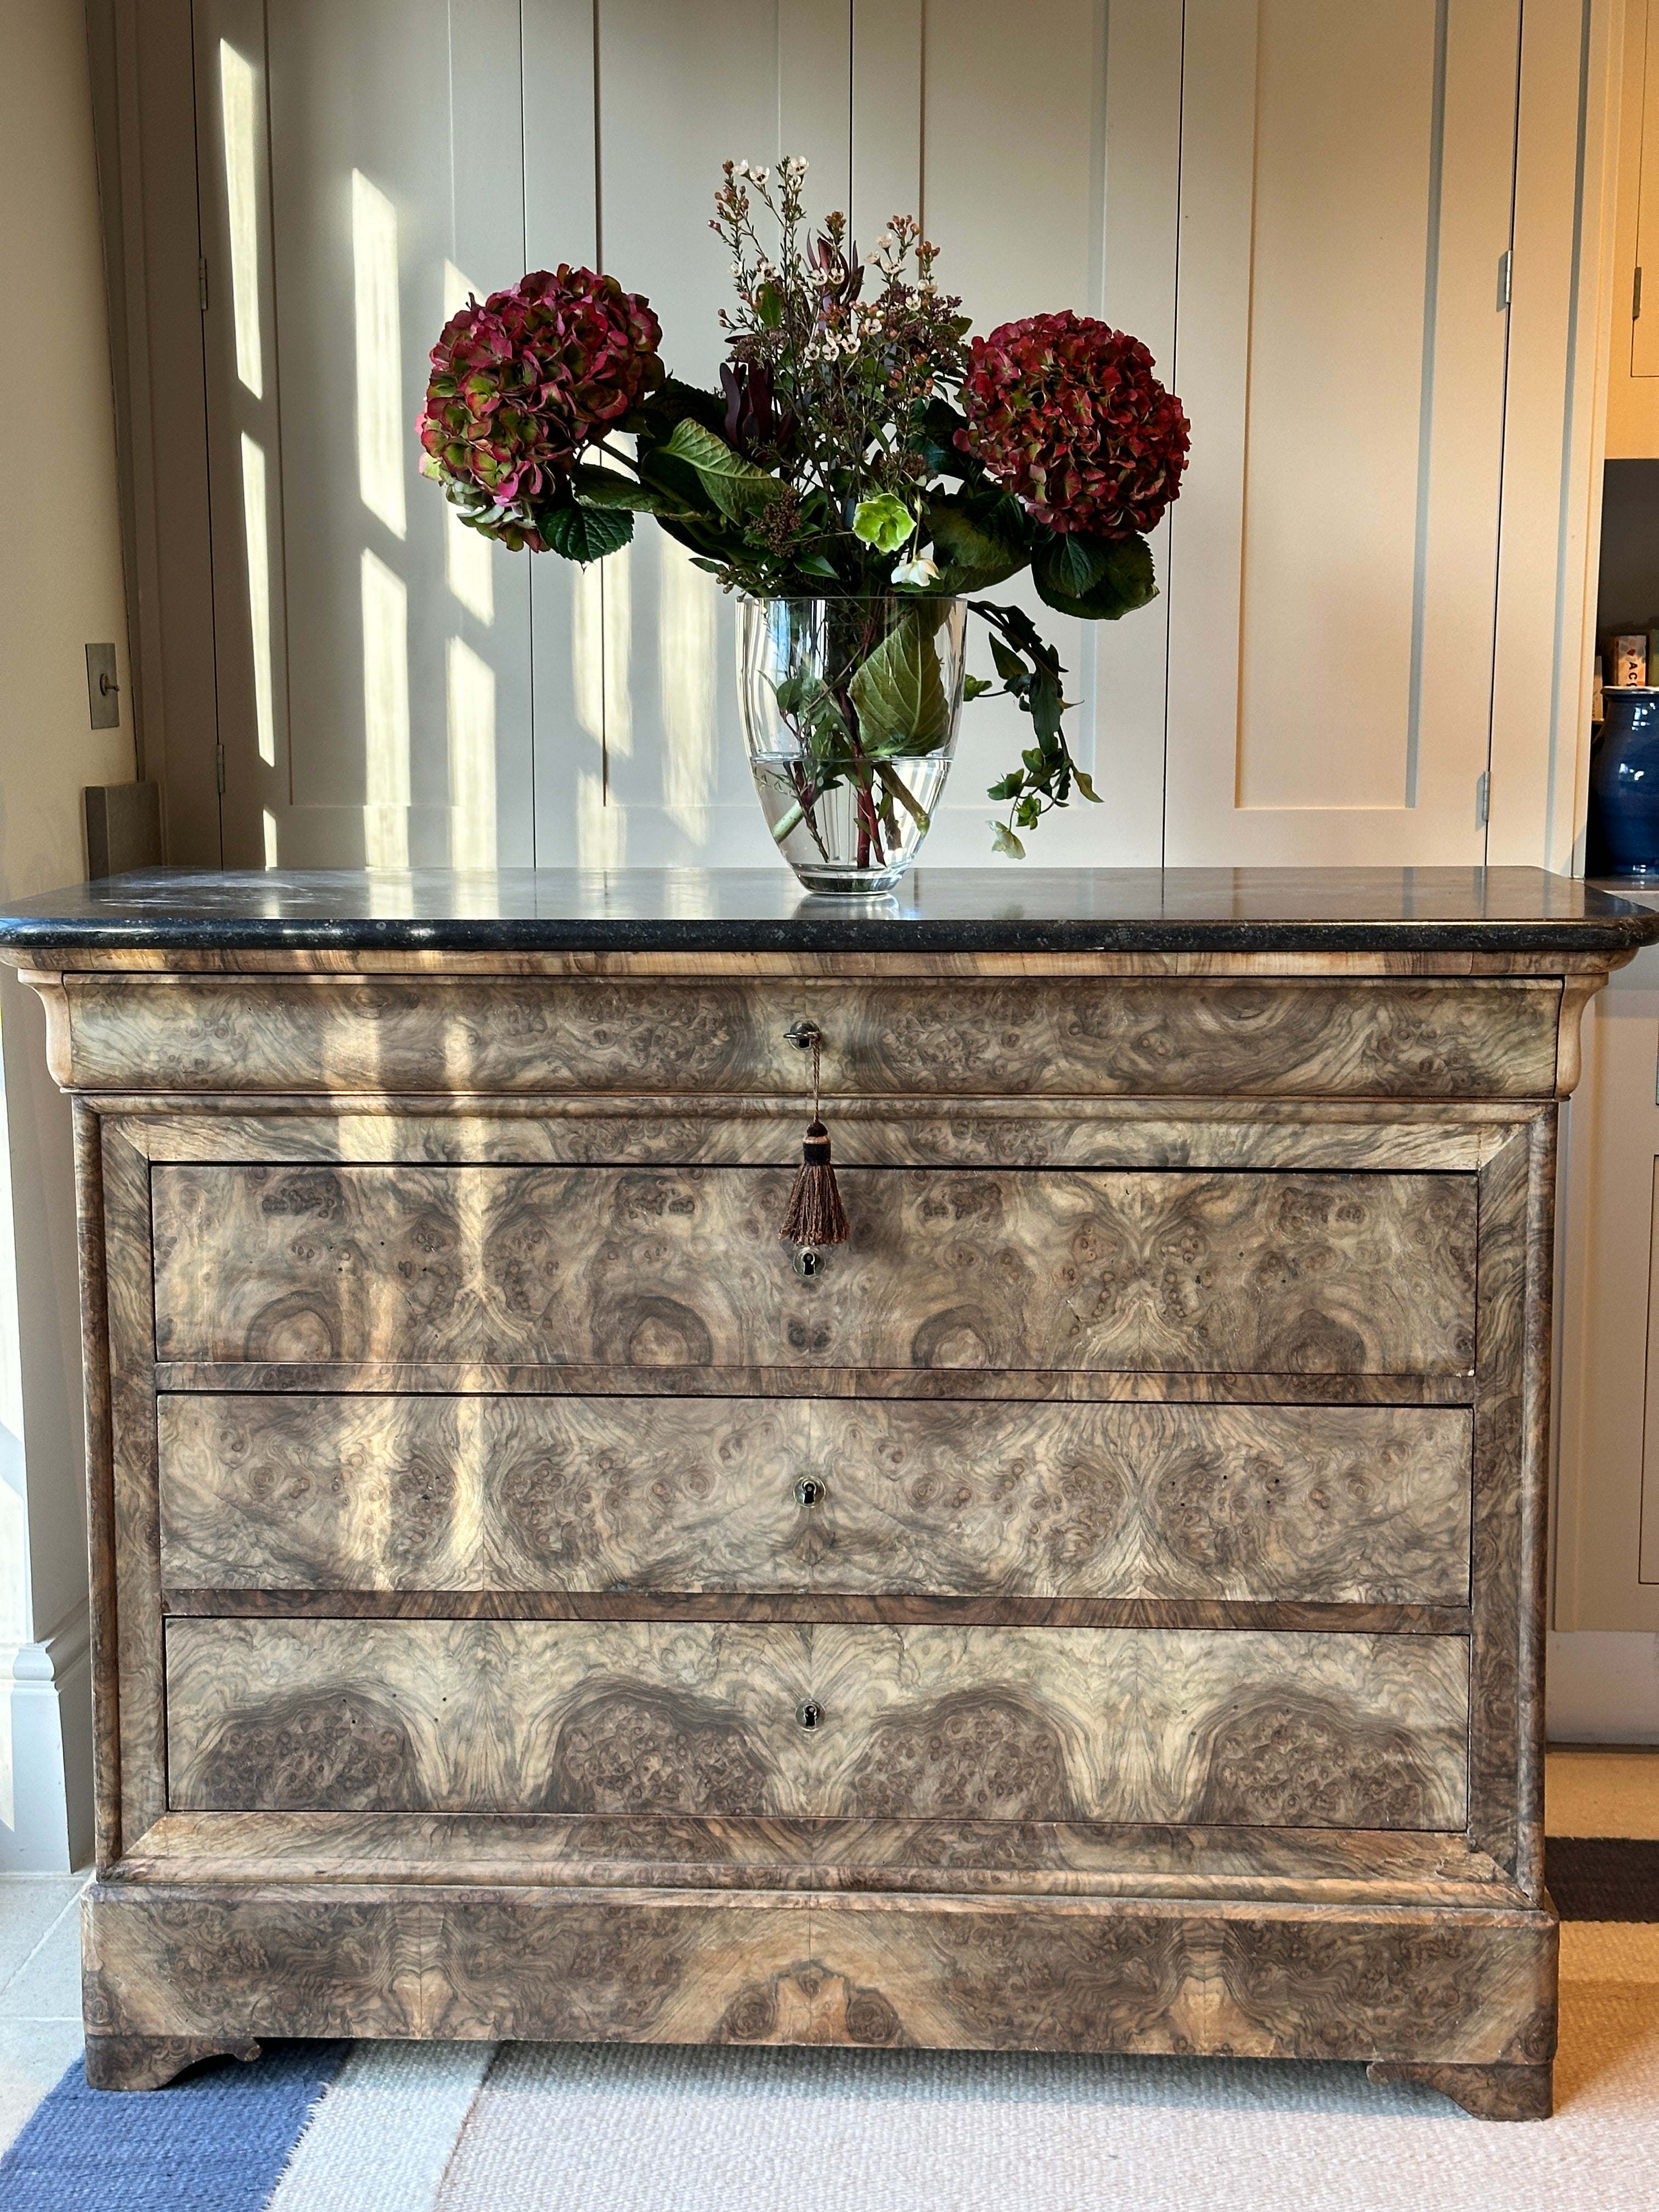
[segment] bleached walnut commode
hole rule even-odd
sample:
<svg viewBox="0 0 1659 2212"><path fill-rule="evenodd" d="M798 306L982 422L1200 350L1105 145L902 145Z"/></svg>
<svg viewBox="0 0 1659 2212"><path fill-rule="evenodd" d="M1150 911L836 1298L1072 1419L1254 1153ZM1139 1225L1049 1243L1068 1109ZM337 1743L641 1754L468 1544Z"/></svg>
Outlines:
<svg viewBox="0 0 1659 2212"><path fill-rule="evenodd" d="M1424 2080L1493 2118L1547 2112L1556 2019L1556 1922L1541 1884L1541 1671L1554 1103L1575 1082L1583 1005L1659 918L1535 872L1059 874L921 871L891 908L838 912L775 875L137 876L30 902L0 933L46 1002L52 1072L76 1101L100 1759L98 1875L86 1899L86 2016L93 2081L137 2087L267 2035L807 2042L1340 2057ZM850 1241L803 1275L778 1237L808 1103L799 1024L814 1023Z"/></svg>

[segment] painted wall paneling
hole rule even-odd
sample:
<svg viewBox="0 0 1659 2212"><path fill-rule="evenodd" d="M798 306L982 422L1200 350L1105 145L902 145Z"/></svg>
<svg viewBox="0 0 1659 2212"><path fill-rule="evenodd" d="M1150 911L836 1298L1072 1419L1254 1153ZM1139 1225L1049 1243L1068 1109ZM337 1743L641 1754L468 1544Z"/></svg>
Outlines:
<svg viewBox="0 0 1659 2212"><path fill-rule="evenodd" d="M1554 1607L1557 1630L1659 1631L1659 955L1650 948L1617 974L1586 1014L1584 1080L1572 1103L1565 1187L1559 1456Z"/></svg>
<svg viewBox="0 0 1659 2212"><path fill-rule="evenodd" d="M214 676L216 595L211 568L207 427L194 118L191 0L88 0L88 27L110 326L128 612L130 700L139 772L161 784L166 847L173 859L216 866L221 856L216 748L220 726Z"/></svg>
<svg viewBox="0 0 1659 2212"><path fill-rule="evenodd" d="M1176 380L1197 428L1190 486L1174 514L1167 857L1188 863L1480 863L1485 844L1476 781L1486 769L1508 320L1499 270L1510 245L1520 31L1517 0L1419 0L1387 10L1326 6L1322 0L1188 0Z"/></svg>
<svg viewBox="0 0 1659 2212"><path fill-rule="evenodd" d="M1062 302L1133 322L1166 362L1172 354L1182 9L1170 0L1109 20L1102 0L1053 0L1025 26L1044 65L1009 82L1004 12L987 0L937 9L745 0L714 49L699 11L663 0L538 0L524 10L521 78L504 109L499 64L513 38L455 40L444 0L388 13L373 0L341 10L300 3L267 16L249 0L198 0L198 156L210 261L232 261L238 186L224 126L223 49L251 66L270 139L258 149L258 294L270 377L257 394L238 375L234 289L215 286L209 312L221 723L226 736L228 857L258 863L275 839L283 860L764 861L769 855L742 753L735 698L735 611L676 546L646 529L625 554L586 572L484 550L459 530L416 471L412 422L432 333L453 300L561 259L597 259L653 298L678 372L712 381L726 273L701 220L724 155L802 149L813 162L816 211L846 204L867 236L896 211L921 211L979 327ZM1156 861L1162 836L1164 603L1109 635L1049 617L1085 706L1079 751L1094 761L1109 802L1053 825L1046 846L1054 860ZM1020 747L1024 726L1008 702L976 708L931 850L941 861L981 860L988 844L986 786ZM245 436L267 454L265 530L250 523ZM364 447L374 422L404 429L400 472ZM477 797L494 768L495 825Z"/></svg>
<svg viewBox="0 0 1659 2212"><path fill-rule="evenodd" d="M1528 0L1523 12L1496 630L1493 659L1488 861L1577 871L1583 863L1604 435L1618 282L1614 253L1620 0Z"/></svg>
<svg viewBox="0 0 1659 2212"><path fill-rule="evenodd" d="M1659 458L1659 9L1650 0L1626 0L1620 59L1616 271L1607 406L1606 453L1608 459ZM1645 297L1638 306L1638 270L1642 270Z"/></svg>
<svg viewBox="0 0 1659 2212"><path fill-rule="evenodd" d="M1597 332L1611 309L1599 190L1617 142L1602 112L1618 62L1619 0L1416 0L1396 10L1214 0L1046 0L1021 16L1023 69L1008 70L1006 13L993 1L737 0L715 46L684 0L481 0L460 37L453 0L257 8L252 0L197 0L194 71L211 414L218 728L226 746L226 858L258 862L273 825L283 860L759 861L769 855L743 763L733 679L735 610L657 532L588 573L489 550L463 534L416 471L412 431L431 335L455 298L562 258L601 260L663 312L672 367L710 377L726 272L701 221L721 155L799 149L814 161L817 209L848 202L861 231L915 205L979 325L1067 301L1139 330L1187 401L1198 432L1187 495L1156 539L1164 597L1117 627L1051 623L1082 705L1076 742L1108 799L1044 827L1054 862L1570 860L1581 808L1583 584L1595 518ZM252 198L271 382L256 395L238 379L221 42L252 65L264 143ZM983 856L989 782L1024 733L1009 702L973 708L929 854L945 864ZM268 610L251 603L244 436L265 451ZM178 594L154 614L143 616L190 642ZM193 815L181 858L216 858ZM1483 828L1476 783L1490 765L1492 830ZM1513 240L1509 310L1498 264Z"/></svg>

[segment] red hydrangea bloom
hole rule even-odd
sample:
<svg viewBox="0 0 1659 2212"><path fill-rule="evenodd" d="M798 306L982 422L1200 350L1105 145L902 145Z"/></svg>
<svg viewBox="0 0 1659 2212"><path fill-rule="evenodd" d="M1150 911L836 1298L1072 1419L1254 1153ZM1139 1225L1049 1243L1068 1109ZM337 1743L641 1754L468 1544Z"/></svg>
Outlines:
<svg viewBox="0 0 1659 2212"><path fill-rule="evenodd" d="M1037 519L1056 532L1085 532L1118 539L1152 530L1178 492L1189 448L1189 426L1179 401L1152 375L1152 355L1140 341L1100 321L1065 311L1006 324L971 343L960 397L969 425L957 433L957 446L978 458L994 479L1018 496Z"/></svg>
<svg viewBox="0 0 1659 2212"><path fill-rule="evenodd" d="M581 453L664 380L660 324L644 297L626 293L613 277L562 264L557 270L527 273L513 289L491 294L481 307L474 300L448 319L431 355L432 373L418 428L429 473L462 487L474 487L501 510L552 491L572 471Z"/></svg>

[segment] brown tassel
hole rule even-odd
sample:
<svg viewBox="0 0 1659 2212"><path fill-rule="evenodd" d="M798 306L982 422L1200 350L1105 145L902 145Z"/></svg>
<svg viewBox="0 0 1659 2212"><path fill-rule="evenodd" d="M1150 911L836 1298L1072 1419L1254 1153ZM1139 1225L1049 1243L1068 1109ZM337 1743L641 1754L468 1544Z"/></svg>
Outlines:
<svg viewBox="0 0 1659 2212"><path fill-rule="evenodd" d="M814 1028L810 1039L812 1056L813 1115L803 1140L803 1164L797 1174L780 1234L781 1241L811 1250L848 1240L849 1228L836 1183L828 1131L819 1115L821 1038Z"/></svg>
<svg viewBox="0 0 1659 2212"><path fill-rule="evenodd" d="M830 1140L824 1123L815 1116L808 1127L803 1143L803 1164L796 1176L780 1239L803 1248L817 1249L846 1241L850 1232L832 1164Z"/></svg>

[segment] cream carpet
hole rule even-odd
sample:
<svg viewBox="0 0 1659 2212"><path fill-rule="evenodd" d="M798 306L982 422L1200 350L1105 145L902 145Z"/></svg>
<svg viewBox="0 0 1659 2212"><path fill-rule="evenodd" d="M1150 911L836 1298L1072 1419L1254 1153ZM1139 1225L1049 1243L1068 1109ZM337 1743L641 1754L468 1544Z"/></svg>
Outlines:
<svg viewBox="0 0 1659 2212"><path fill-rule="evenodd" d="M1643 2212L1659 2207L1659 1928L1590 1923L1564 1928L1563 2017L1556 2118L1544 2124L1482 2124L1426 2089L1370 2084L1357 2066L837 2051L360 2045L322 2100L273 2199L270 2212Z"/></svg>

